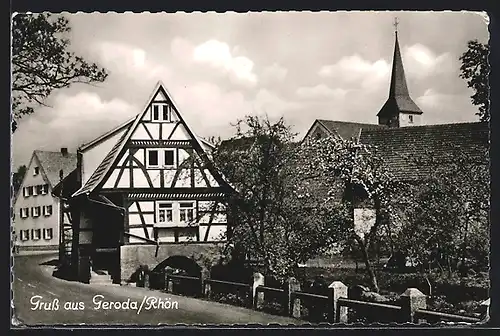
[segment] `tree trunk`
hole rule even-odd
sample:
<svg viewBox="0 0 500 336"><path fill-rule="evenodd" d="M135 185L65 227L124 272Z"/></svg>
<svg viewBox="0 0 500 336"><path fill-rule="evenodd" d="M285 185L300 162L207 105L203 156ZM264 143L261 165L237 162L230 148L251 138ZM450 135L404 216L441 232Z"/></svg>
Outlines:
<svg viewBox="0 0 500 336"><path fill-rule="evenodd" d="M373 291L377 293L379 293L379 289L377 279L374 271L371 265L369 258L367 247L366 245L361 238L357 237L356 236L356 240L358 244L361 251L366 270L370 278L371 286Z"/></svg>

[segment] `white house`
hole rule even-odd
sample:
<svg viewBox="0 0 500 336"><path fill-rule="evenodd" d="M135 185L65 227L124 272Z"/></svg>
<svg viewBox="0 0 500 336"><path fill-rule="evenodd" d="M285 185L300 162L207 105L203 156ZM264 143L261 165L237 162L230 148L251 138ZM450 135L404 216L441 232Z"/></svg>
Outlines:
<svg viewBox="0 0 500 336"><path fill-rule="evenodd" d="M61 148L60 152L34 150L21 185L13 203L13 240L19 251L32 251L57 250L59 243L59 217L60 213L59 198L52 196L52 188L60 181L61 173L63 178L76 169L77 159L76 154L68 153L67 148Z"/></svg>

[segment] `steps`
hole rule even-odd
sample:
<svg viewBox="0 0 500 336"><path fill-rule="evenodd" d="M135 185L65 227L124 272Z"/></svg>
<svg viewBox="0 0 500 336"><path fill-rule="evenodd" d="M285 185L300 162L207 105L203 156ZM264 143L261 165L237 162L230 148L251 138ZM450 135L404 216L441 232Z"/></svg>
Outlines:
<svg viewBox="0 0 500 336"><path fill-rule="evenodd" d="M107 271L103 271L99 270L98 272L92 271L91 270L90 284L109 285L114 285L112 280L111 275L109 275Z"/></svg>

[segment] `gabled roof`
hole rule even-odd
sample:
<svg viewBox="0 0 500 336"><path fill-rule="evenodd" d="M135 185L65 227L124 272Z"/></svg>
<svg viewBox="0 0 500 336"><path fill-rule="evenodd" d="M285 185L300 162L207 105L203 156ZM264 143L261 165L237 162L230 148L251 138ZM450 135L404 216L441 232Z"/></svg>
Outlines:
<svg viewBox="0 0 500 336"><path fill-rule="evenodd" d="M122 124L111 130L103 134L91 141L80 146L79 150L81 151L85 151L97 145L103 141L114 135L118 132L130 126L135 119L137 117L133 117Z"/></svg>
<svg viewBox="0 0 500 336"><path fill-rule="evenodd" d="M61 152L35 150L34 154L39 161L41 170L46 177L52 189L54 187L60 182L60 171L63 170L63 178L69 175L72 171L76 169L77 163L77 155L73 153L62 154Z"/></svg>
<svg viewBox="0 0 500 336"><path fill-rule="evenodd" d="M472 157L480 158L489 147L489 127L487 123L478 122L474 123L462 123L435 125L417 126L401 128L388 128L365 130L361 132L360 143L375 146L379 155L383 158L386 167L398 180L420 180L428 178L434 168L421 163L416 163L415 159L432 156L436 158L449 156L453 153L462 153Z"/></svg>
<svg viewBox="0 0 500 336"><path fill-rule="evenodd" d="M77 191L72 196L74 197L83 194L89 194L95 190L104 180L114 162L117 160L125 145L133 133L144 116L147 112L149 106L157 94L161 92L165 96L166 96L174 108L180 120L195 143L194 144L198 152L204 161L212 168L214 166L209 162L207 153L204 150L199 137L193 132L188 124L184 120L177 105L170 94L161 81L158 81L150 97L144 107L141 113L136 116L130 124L127 129L90 177L84 186ZM222 177L215 169L212 169L215 179L222 185L227 185ZM205 140L202 140L208 145L212 145Z"/></svg>
<svg viewBox="0 0 500 336"><path fill-rule="evenodd" d="M334 135L340 136L342 139L349 140L353 138L358 140L360 133L361 129L375 129L387 127L384 125L373 124L352 122L329 120L319 119L316 121L323 126Z"/></svg>
<svg viewBox="0 0 500 336"><path fill-rule="evenodd" d="M395 43L392 68L389 95L388 99L377 115L386 117L394 114L403 112L415 114L422 114L421 110L410 96L408 88L403 64L397 35L396 31L395 39Z"/></svg>

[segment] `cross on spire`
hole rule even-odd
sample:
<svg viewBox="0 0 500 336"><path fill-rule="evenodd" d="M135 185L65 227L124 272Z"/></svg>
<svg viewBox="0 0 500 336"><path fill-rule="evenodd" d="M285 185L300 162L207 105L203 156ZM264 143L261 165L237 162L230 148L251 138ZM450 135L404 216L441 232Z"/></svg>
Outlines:
<svg viewBox="0 0 500 336"><path fill-rule="evenodd" d="M395 32L397 33L397 28L399 24L399 21L397 17L395 17L394 20L394 24L393 24L395 28Z"/></svg>

